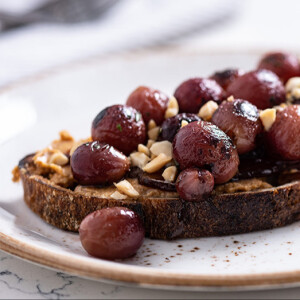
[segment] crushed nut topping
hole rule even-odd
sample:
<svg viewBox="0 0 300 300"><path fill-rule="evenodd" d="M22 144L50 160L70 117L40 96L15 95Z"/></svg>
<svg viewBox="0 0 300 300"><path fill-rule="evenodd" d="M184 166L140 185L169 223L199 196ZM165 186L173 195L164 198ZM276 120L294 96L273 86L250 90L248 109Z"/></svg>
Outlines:
<svg viewBox="0 0 300 300"><path fill-rule="evenodd" d="M214 113L218 108L218 104L214 101L210 100L212 101L209 101L202 106L199 111L198 116L202 118L202 119L206 121L210 121L211 120Z"/></svg>
<svg viewBox="0 0 300 300"><path fill-rule="evenodd" d="M172 144L171 142L167 141L160 141L162 142L157 142L152 145L150 149L151 153L157 156L162 153L166 155L168 157L172 158L173 149Z"/></svg>
<svg viewBox="0 0 300 300"><path fill-rule="evenodd" d="M123 194L119 193L121 192L116 191L109 196L112 198L118 200L123 200L127 198L127 196Z"/></svg>
<svg viewBox="0 0 300 300"><path fill-rule="evenodd" d="M150 155L150 151L148 147L142 144L139 144L138 147L138 152L144 153L144 154L148 156Z"/></svg>
<svg viewBox="0 0 300 300"><path fill-rule="evenodd" d="M134 166L141 168L141 169L145 167L145 166L150 160L149 155L148 157L145 153L139 152L135 152L130 154L131 165Z"/></svg>
<svg viewBox="0 0 300 300"><path fill-rule="evenodd" d="M130 182L126 180L123 180L118 183L114 183L115 187L121 192L129 196L130 197L138 197L139 195L139 194L130 183Z"/></svg>
<svg viewBox="0 0 300 300"><path fill-rule="evenodd" d="M157 127L157 126L156 122L152 119L148 122L148 130L150 130L156 127Z"/></svg>
<svg viewBox="0 0 300 300"><path fill-rule="evenodd" d="M156 141L159 135L160 131L160 127L155 127L153 128L148 131L148 135L149 139Z"/></svg>
<svg viewBox="0 0 300 300"><path fill-rule="evenodd" d="M181 128L189 124L186 120L182 120L181 123Z"/></svg>
<svg viewBox="0 0 300 300"><path fill-rule="evenodd" d="M175 97L173 96L171 96L169 101L167 109L165 113L165 119L167 119L171 117L173 117L177 115L179 111L179 106L177 101Z"/></svg>
<svg viewBox="0 0 300 300"><path fill-rule="evenodd" d="M167 168L166 168L162 174L162 176L165 180L170 182L174 182L177 172L177 168L175 166L171 166Z"/></svg>
<svg viewBox="0 0 300 300"><path fill-rule="evenodd" d="M147 143L147 148L150 149L151 147L155 142L155 140L153 140L149 139Z"/></svg>
<svg viewBox="0 0 300 300"><path fill-rule="evenodd" d="M265 129L267 131L271 128L276 119L276 109L274 108L270 109L266 109L262 111L260 111L260 118Z"/></svg>
<svg viewBox="0 0 300 300"><path fill-rule="evenodd" d="M73 138L68 131L64 130L59 133L61 139L55 140L51 143L51 147L54 149L59 150L62 152L66 154L68 154L74 143L74 139Z"/></svg>
<svg viewBox="0 0 300 300"><path fill-rule="evenodd" d="M142 170L148 173L153 173L159 170L168 163L172 160L172 157L169 157L164 154L165 153L160 153L160 154L147 164Z"/></svg>

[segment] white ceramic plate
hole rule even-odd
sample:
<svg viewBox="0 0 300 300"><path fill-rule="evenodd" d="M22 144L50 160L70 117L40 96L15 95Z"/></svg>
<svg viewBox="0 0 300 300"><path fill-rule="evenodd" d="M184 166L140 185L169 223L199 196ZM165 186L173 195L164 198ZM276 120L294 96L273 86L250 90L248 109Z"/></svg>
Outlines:
<svg viewBox="0 0 300 300"><path fill-rule="evenodd" d="M47 224L29 210L22 200L22 186L11 182L11 171L21 157L43 147L55 138L60 130L67 129L77 138L87 137L90 133L90 124L95 115L105 106L117 103L124 103L130 92L139 85L150 85L171 94L179 83L190 77L210 75L214 70L237 66L246 69L253 69L258 59L258 54L226 54L173 51L157 51L93 59L57 70L49 74L29 79L2 90L0 97L0 156L1 160L0 175L0 248L26 259L43 265L90 278L164 288L197 290L216 289L260 288L283 284L298 284L300 280L300 224L296 223L284 228L234 236L167 241L151 240L147 239L135 257L124 261L113 262L92 258L81 247L78 235L59 230Z"/></svg>

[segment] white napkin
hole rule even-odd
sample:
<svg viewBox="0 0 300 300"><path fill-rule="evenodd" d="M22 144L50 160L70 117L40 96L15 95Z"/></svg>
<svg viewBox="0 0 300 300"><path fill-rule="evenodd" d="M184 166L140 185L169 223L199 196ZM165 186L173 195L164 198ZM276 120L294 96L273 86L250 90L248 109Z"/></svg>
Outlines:
<svg viewBox="0 0 300 300"><path fill-rule="evenodd" d="M164 44L175 38L205 27L231 16L237 4L237 0L212 0L208 1L190 0L145 0L141 1L133 0L123 0L110 9L105 16L96 21L74 25L42 24L37 24L11 31L5 32L0 35L0 85L4 85L14 80L60 64L68 62L91 55L132 49L154 45ZM30 0L32 7L37 4L37 0ZM12 3L17 1L8 0Z"/></svg>

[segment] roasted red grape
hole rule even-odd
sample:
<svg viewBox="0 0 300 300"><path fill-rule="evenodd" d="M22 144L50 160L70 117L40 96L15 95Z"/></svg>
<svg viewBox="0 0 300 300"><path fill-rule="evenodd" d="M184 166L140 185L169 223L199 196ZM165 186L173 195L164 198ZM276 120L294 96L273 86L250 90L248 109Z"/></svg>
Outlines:
<svg viewBox="0 0 300 300"><path fill-rule="evenodd" d="M195 167L204 168L210 170L214 177L215 183L220 184L229 181L237 172L239 161L237 151L230 138L221 130L216 126L208 122L199 121L197 122L193 122L180 129L176 135L173 142L173 155L175 159L179 164L181 169L185 169L191 167Z"/></svg>
<svg viewBox="0 0 300 300"><path fill-rule="evenodd" d="M193 113L198 113L201 106L208 101L213 100L216 102L220 102L224 97L224 92L220 85L216 81L211 79L199 78L194 78L186 81L181 84L175 91L174 95L178 102L179 106L180 112Z"/></svg>
<svg viewBox="0 0 300 300"><path fill-rule="evenodd" d="M256 145L256 138L258 134L262 131L262 125L259 117L259 113L257 107L248 102L248 101L237 99L233 101L226 101L222 102L214 114L212 118L212 123L216 125L228 135L233 141L237 148L238 153L241 154L248 152L254 149Z"/></svg>
<svg viewBox="0 0 300 300"><path fill-rule="evenodd" d="M236 98L247 100L253 104L257 106L257 108L262 109L270 108L283 102L285 102L285 90L283 85L277 75L270 71L266 70L258 70L249 72L239 77L230 84L227 89L228 95L232 95Z"/></svg>
<svg viewBox="0 0 300 300"><path fill-rule="evenodd" d="M200 170L196 168L189 168L182 171L179 175L176 182L176 189L178 193L181 198L187 201L200 201L204 199L204 198L211 193L214 187L214 177L209 171L205 170Z"/></svg>
<svg viewBox="0 0 300 300"><path fill-rule="evenodd" d="M171 142L172 142L176 134L181 127L181 123L183 120L188 122L189 123L196 121L200 121L201 119L198 115L189 113L182 113L167 119L163 122L161 129L160 138L162 140L167 140Z"/></svg>
<svg viewBox="0 0 300 300"><path fill-rule="evenodd" d="M135 90L131 93L127 100L126 104L133 107L142 113L143 118L146 124L152 119L159 125L163 122L165 118L164 119L165 112L167 108L169 99L167 95L166 95L160 91L144 86L140 86Z"/></svg>
<svg viewBox="0 0 300 300"><path fill-rule="evenodd" d="M90 255L104 259L110 260L127 258L133 256L141 246L144 240L145 232L142 222L135 212L126 208L120 207L114 207L110 208L105 208L94 212L85 217L81 224L79 229L80 239L83 247Z"/></svg>
<svg viewBox="0 0 300 300"><path fill-rule="evenodd" d="M282 159L289 160L300 160L300 105L291 105L282 110L277 111L276 118L275 122L270 129L266 134L268 146L270 151L279 155Z"/></svg>
<svg viewBox="0 0 300 300"><path fill-rule="evenodd" d="M218 72L216 72L209 78L214 80L225 90L226 90L229 84L235 80L237 78L244 74L244 71L243 71L239 69L226 69L226 70Z"/></svg>
<svg viewBox="0 0 300 300"><path fill-rule="evenodd" d="M145 124L141 115L137 110L131 107L122 105L113 105L101 111L95 118L92 124L92 139L100 141L108 144L113 146L117 149L128 155L137 148L138 144L145 142L146 136L146 129Z"/></svg>
<svg viewBox="0 0 300 300"><path fill-rule="evenodd" d="M121 179L129 169L130 164L128 158L123 154L110 145L96 141L83 144L76 149L71 157L71 167L74 178L82 185L97 185L109 183L112 183Z"/></svg>
<svg viewBox="0 0 300 300"><path fill-rule="evenodd" d="M300 76L300 66L299 61L297 56L289 53L279 52L274 52L266 54L259 63L258 68L261 69L266 69L272 71L285 83L289 78L294 77Z"/></svg>

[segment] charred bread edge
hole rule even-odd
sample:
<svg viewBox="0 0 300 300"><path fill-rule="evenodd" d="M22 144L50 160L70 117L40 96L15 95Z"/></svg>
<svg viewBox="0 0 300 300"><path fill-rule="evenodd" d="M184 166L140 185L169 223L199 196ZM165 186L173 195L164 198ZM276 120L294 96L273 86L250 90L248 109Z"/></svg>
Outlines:
<svg viewBox="0 0 300 300"><path fill-rule="evenodd" d="M93 196L88 196L53 184L47 179L41 176L31 174L26 166L26 162L30 156L26 156L19 164L20 172L24 190L24 199L28 207L48 223L64 230L77 231L82 220L86 215L94 211L105 207L124 206L134 210L142 219L145 225L146 236L157 239L189 238L230 235L275 228L287 225L300 220L300 180L277 187L258 191L216 195L209 196L205 201L197 202L188 202L178 199L153 198L137 200L124 200L106 199Z"/></svg>

